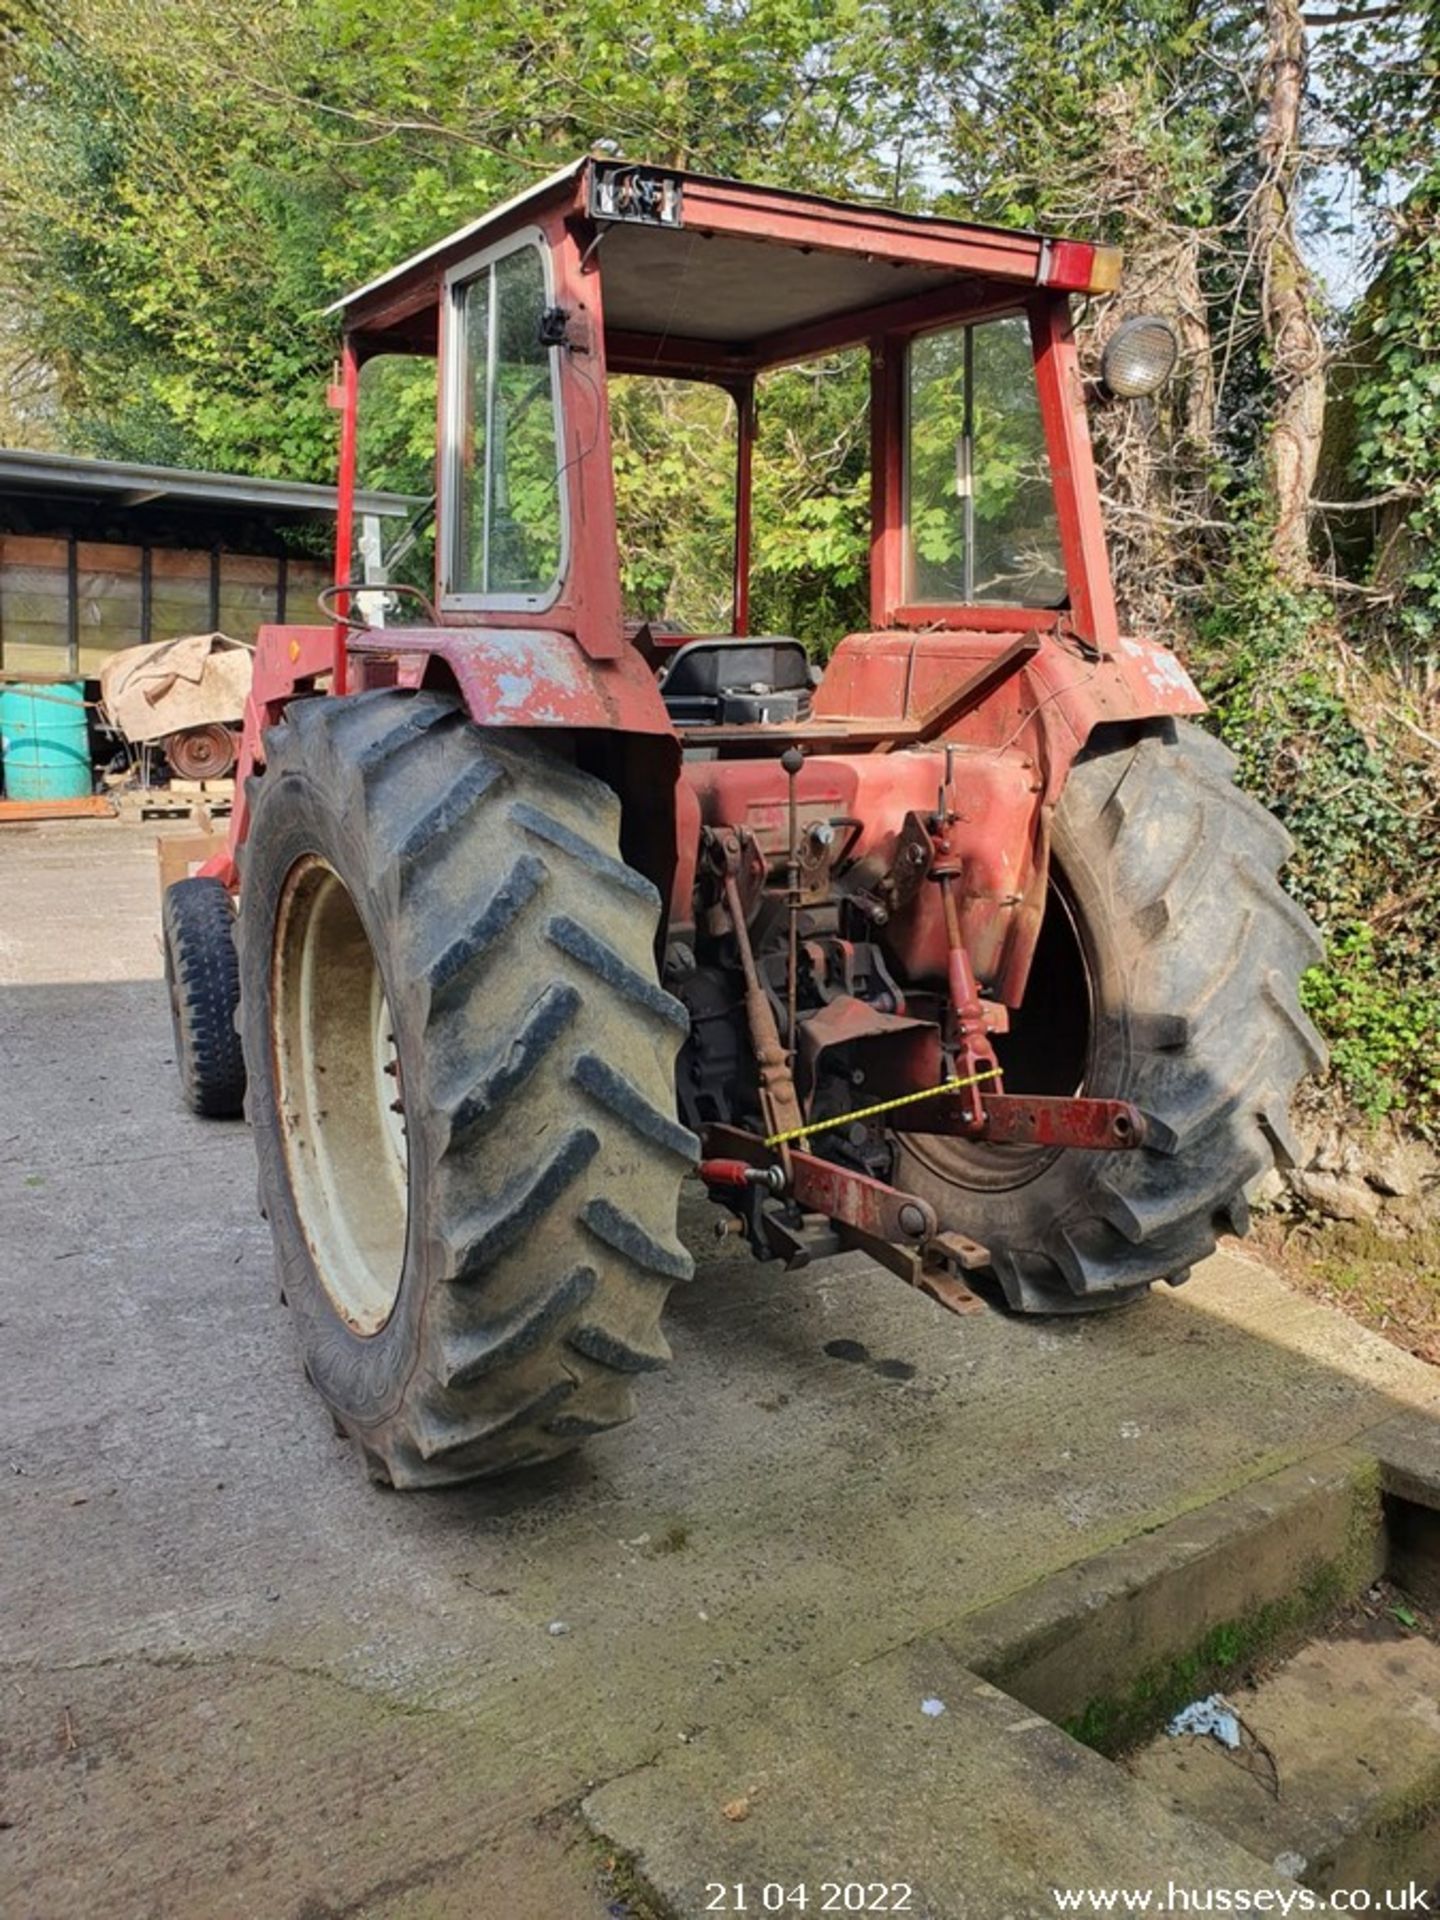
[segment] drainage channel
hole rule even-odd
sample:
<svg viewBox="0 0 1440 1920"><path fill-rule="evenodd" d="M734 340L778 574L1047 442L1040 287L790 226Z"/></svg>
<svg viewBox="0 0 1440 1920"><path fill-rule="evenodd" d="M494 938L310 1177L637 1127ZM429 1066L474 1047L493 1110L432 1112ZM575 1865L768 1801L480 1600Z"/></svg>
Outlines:
<svg viewBox="0 0 1440 1920"><path fill-rule="evenodd" d="M1433 1912L1440 1903L1440 1650L1414 1597L1384 1581L1285 1661L1224 1689L1236 1715L1234 1748L1211 1736L1175 1738L1162 1731L1124 1760L1130 1771L1176 1807L1205 1821L1321 1894L1364 1889L1377 1905L1403 1888L1427 1895L1429 1906L1410 1899L1399 1911Z"/></svg>
<svg viewBox="0 0 1440 1920"><path fill-rule="evenodd" d="M946 1641L969 1667L1126 1770L1179 1812L1191 1815L1321 1896L1344 1890L1357 1911L1440 1912L1440 1450L1424 1424L1399 1420L1356 1445L1288 1469L967 1619ZM1166 1725L1189 1704L1218 1692L1235 1712L1234 1747L1213 1736L1169 1735Z"/></svg>

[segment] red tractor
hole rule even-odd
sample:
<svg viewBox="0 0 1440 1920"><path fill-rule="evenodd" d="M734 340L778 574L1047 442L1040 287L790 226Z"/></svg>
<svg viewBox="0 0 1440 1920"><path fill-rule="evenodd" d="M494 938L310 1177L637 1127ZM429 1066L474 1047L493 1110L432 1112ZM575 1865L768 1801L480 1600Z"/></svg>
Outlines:
<svg viewBox="0 0 1440 1920"><path fill-rule="evenodd" d="M1114 250L590 157L583 159L344 299L337 572L321 624L261 630L228 848L165 895L166 949L184 1087L197 1112L249 1114L280 1275L310 1378L378 1478L408 1488L544 1461L629 1416L633 1378L668 1360L660 1310L693 1265L676 1232L681 1181L696 1172L758 1257L788 1266L857 1246L946 1306L971 1306L970 1283L1020 1314L1113 1308L1186 1272L1246 1219L1246 1191L1286 1148L1289 1096L1323 1050L1296 997L1317 936L1276 882L1286 833L1231 783L1231 756L1192 721L1204 704L1171 651L1117 628L1070 303L1116 286ZM849 346L869 353L872 464L871 619L816 672L797 640L747 631L756 376ZM616 373L714 383L737 401L732 632L687 634L626 621L606 381ZM379 353L438 356L437 581L416 622L385 626L351 568L359 367ZM1100 384L1114 397L1152 390L1176 348L1164 321L1138 319L1111 336Z"/></svg>

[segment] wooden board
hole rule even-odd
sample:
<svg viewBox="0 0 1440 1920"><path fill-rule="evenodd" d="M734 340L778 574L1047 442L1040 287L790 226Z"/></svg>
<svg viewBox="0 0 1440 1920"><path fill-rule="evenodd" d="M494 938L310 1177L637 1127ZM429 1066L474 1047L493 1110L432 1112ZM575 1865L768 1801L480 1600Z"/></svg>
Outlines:
<svg viewBox="0 0 1440 1920"><path fill-rule="evenodd" d="M79 817L114 817L117 809L107 796L93 795L64 799L32 800L0 799L0 824L28 822Z"/></svg>

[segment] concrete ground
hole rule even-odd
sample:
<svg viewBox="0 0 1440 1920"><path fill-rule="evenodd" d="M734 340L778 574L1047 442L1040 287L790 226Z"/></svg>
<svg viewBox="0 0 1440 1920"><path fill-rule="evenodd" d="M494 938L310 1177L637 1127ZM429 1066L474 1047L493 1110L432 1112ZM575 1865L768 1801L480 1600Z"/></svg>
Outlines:
<svg viewBox="0 0 1440 1920"><path fill-rule="evenodd" d="M973 1742L956 1713L927 1753L893 1708L927 1685L953 1702L973 1682L938 1645L948 1626L1059 1569L1437 1398L1432 1372L1238 1257L1216 1257L1184 1288L1116 1317L1069 1324L950 1317L856 1255L787 1278L743 1260L706 1258L673 1309L674 1370L646 1382L638 1421L524 1484L411 1497L371 1487L302 1377L274 1285L244 1125L194 1121L178 1105L159 955L152 833L99 822L0 830L0 1490L0 1913L44 1920L70 1915L259 1916L266 1920L577 1920L629 1910L580 1804L629 1850L682 1861L664 1879L697 1889L743 1835L763 1868L764 1804L728 1820L758 1774L799 1810L775 1861L813 1877L905 1878L907 1834L933 1849L961 1807L1000 1795L1014 1816L1003 1844L1038 1884L1062 1814L1079 1859L1145 1824L1116 1802L1086 1839L1105 1763L1044 1728L1035 1764L1063 1790L1027 1830L1022 1783L984 1761L994 1688L978 1692ZM825 1770L844 1776L845 1860L827 1852ZM653 1780L690 1795L683 1821L645 1790ZM985 1920L1013 1910L980 1900L942 1909ZM866 1800L870 1735L886 1791Z"/></svg>

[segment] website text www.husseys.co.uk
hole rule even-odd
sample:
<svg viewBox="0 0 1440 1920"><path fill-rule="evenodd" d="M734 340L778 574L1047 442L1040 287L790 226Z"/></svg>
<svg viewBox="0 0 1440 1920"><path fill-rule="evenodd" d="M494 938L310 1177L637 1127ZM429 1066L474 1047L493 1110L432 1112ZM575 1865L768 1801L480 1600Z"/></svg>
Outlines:
<svg viewBox="0 0 1440 1920"><path fill-rule="evenodd" d="M1323 1895L1302 1887L1188 1887L1169 1882L1164 1889L1107 1887L1051 1889L1059 1913L1173 1916L1189 1914L1278 1915L1284 1920L1295 1914L1325 1913L1426 1915L1440 1912L1435 1887L1408 1886L1385 1889L1338 1889Z"/></svg>

